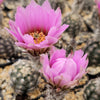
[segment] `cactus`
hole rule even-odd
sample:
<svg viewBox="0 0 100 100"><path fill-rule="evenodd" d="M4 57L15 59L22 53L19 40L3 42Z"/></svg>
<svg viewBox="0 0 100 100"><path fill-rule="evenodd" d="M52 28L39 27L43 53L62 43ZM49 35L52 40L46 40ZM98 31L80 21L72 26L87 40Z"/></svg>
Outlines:
<svg viewBox="0 0 100 100"><path fill-rule="evenodd" d="M88 54L89 61L89 65L99 65L100 63L100 55L99 57L100 53L100 42L92 42L91 44L87 45L86 49L85 47L85 52L89 53Z"/></svg>
<svg viewBox="0 0 100 100"><path fill-rule="evenodd" d="M33 89L34 91L34 89L37 84L38 78L40 74L40 73L33 69L32 67L32 63L30 61L24 60L20 60L14 64L15 68L10 71L11 86L13 87L16 94L20 94L21 95L25 93L31 92Z"/></svg>
<svg viewBox="0 0 100 100"><path fill-rule="evenodd" d="M11 39L7 39L3 38L0 36L0 58L9 58L13 55L15 50L14 51L14 47L12 41L9 40Z"/></svg>
<svg viewBox="0 0 100 100"><path fill-rule="evenodd" d="M64 24L68 24L69 26L69 28L65 31L68 32L68 35L69 33L70 37L75 38L79 33L81 29L81 23L82 25L81 20L79 15L74 13L72 13L68 14L65 18L64 16L63 22Z"/></svg>
<svg viewBox="0 0 100 100"><path fill-rule="evenodd" d="M96 29L98 27L96 25L100 23L98 23L99 21L99 15L97 9L94 9L92 16L92 22L95 26Z"/></svg>
<svg viewBox="0 0 100 100"><path fill-rule="evenodd" d="M73 11L77 11L78 13L82 13L83 11L87 12L91 12L93 9L93 5L95 4L93 0L74 0L74 2L72 8Z"/></svg>
<svg viewBox="0 0 100 100"><path fill-rule="evenodd" d="M60 8L62 13L63 13L65 8L65 4L64 0L49 0L51 4L52 8L56 10L59 6Z"/></svg>
<svg viewBox="0 0 100 100"><path fill-rule="evenodd" d="M92 80L90 81L84 89L84 95L83 93L84 100L100 100L100 78L96 78L98 79Z"/></svg>
<svg viewBox="0 0 100 100"><path fill-rule="evenodd" d="M29 59L29 57L28 53L24 53L25 50L22 49L18 47L13 43L15 43L13 37L12 39L10 35L5 29L1 29L0 34L0 58L7 59L13 62L13 61L19 59L17 58Z"/></svg>
<svg viewBox="0 0 100 100"><path fill-rule="evenodd" d="M94 2L93 0L84 0L84 3L83 10L88 11L90 11L91 12L93 8Z"/></svg>

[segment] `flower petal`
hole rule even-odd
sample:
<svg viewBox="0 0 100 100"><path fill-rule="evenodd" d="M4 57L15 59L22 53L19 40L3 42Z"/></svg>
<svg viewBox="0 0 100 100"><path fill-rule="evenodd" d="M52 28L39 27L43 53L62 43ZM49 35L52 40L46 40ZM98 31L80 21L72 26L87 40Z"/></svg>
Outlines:
<svg viewBox="0 0 100 100"><path fill-rule="evenodd" d="M43 48L49 47L56 43L57 41L57 39L53 37L47 36L44 41L40 43L40 47Z"/></svg>
<svg viewBox="0 0 100 100"><path fill-rule="evenodd" d="M88 59L86 62L87 54L85 54L80 60L78 64L78 66L80 66L84 68L85 70L86 68L88 63Z"/></svg>
<svg viewBox="0 0 100 100"><path fill-rule="evenodd" d="M56 12L55 10L56 16L56 25L55 23L56 27L60 27L61 23L61 12L60 8L57 8Z"/></svg>
<svg viewBox="0 0 100 100"><path fill-rule="evenodd" d="M59 60L58 58L54 64L53 64L51 68L56 71L54 71L54 77L56 73L56 76L58 74L59 75L62 71L64 69L65 61L66 63L66 58L59 58Z"/></svg>
<svg viewBox="0 0 100 100"><path fill-rule="evenodd" d="M17 23L14 23L11 19L9 22L10 27L12 30L7 29L9 33L13 35L18 41L22 42L23 41L22 32L21 34L19 27L15 24Z"/></svg>
<svg viewBox="0 0 100 100"><path fill-rule="evenodd" d="M63 49L59 50L56 50L53 54L52 56L51 54L50 61L50 66L54 65L52 64L57 60L55 59L61 58L65 58L66 54L66 51Z"/></svg>
<svg viewBox="0 0 100 100"><path fill-rule="evenodd" d="M77 72L77 66L75 62L74 63L73 59L70 58L66 60L66 62L64 66L66 66L64 70L63 69L63 74L64 72L72 77L72 81L75 76L76 76Z"/></svg>
<svg viewBox="0 0 100 100"><path fill-rule="evenodd" d="M27 44L31 44L30 43L34 44L34 42L33 37L27 34L26 34L22 37L24 38L24 42Z"/></svg>
<svg viewBox="0 0 100 100"><path fill-rule="evenodd" d="M66 27L67 29L69 25L64 24L64 25L57 29L56 27L52 27L49 32L48 35L54 37L59 38L62 33L66 30Z"/></svg>
<svg viewBox="0 0 100 100"><path fill-rule="evenodd" d="M57 86L58 83L60 87L64 87L66 85L67 87L67 85L71 80L71 79L70 75L65 74L67 73L62 73L61 75L54 77L54 81Z"/></svg>
<svg viewBox="0 0 100 100"><path fill-rule="evenodd" d="M47 1L49 0L45 0L43 4L42 5L43 8L49 10L51 10L52 9L49 2Z"/></svg>
<svg viewBox="0 0 100 100"><path fill-rule="evenodd" d="M83 55L84 53L82 50L79 50L75 51L75 52L73 56L73 59L77 64Z"/></svg>

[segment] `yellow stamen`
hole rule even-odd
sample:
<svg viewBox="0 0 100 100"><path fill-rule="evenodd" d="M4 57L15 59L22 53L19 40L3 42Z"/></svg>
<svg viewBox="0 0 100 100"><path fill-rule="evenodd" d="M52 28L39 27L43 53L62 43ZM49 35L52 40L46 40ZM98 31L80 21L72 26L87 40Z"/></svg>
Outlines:
<svg viewBox="0 0 100 100"><path fill-rule="evenodd" d="M33 32L28 34L31 35L33 38L35 44L39 44L41 42L45 40L45 36L43 32L40 32L40 34L37 30L37 32Z"/></svg>

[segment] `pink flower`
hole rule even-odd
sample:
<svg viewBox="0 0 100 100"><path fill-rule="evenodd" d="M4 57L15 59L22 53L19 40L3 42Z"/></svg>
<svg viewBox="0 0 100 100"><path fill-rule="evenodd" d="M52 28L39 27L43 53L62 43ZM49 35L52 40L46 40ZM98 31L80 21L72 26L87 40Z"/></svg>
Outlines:
<svg viewBox="0 0 100 100"><path fill-rule="evenodd" d="M83 57L84 52L81 50L75 51L73 56L71 53L67 58L66 55L66 51L63 49L60 50L55 50L51 51L50 55L50 59L49 61L48 56L47 54L43 54L41 55L41 59L40 59L43 66L43 67L42 71L47 80L52 84L57 87L66 88L77 85L79 79L82 78L83 75L87 73L85 71L88 64L88 60L86 60L87 56L87 55L86 53Z"/></svg>
<svg viewBox="0 0 100 100"><path fill-rule="evenodd" d="M9 23L10 27L10 31L8 28L8 30L17 40L16 45L20 46L21 47L25 48L29 50L38 50L43 48L47 48L56 43L60 37L63 32L68 28L68 25L65 24L61 26L61 10L59 8L55 11L52 9L48 1L48 0L45 1L42 6L39 5L35 3L35 1L33 0L26 8L18 7L15 17L15 22L10 20Z"/></svg>
<svg viewBox="0 0 100 100"><path fill-rule="evenodd" d="M97 5L99 14L100 14L100 0L95 0L95 1Z"/></svg>

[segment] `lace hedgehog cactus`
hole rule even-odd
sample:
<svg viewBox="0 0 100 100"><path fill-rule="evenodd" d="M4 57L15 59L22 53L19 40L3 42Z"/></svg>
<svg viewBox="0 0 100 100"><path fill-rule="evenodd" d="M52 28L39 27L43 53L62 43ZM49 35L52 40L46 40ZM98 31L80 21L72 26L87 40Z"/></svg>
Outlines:
<svg viewBox="0 0 100 100"><path fill-rule="evenodd" d="M13 39L9 37L3 36L0 34L0 58L3 59L7 59L11 61L12 62L16 61L18 58L30 59L29 58L27 54L25 55L22 50L18 48L18 47L14 45L14 40ZM6 64L2 65L2 66L6 66L4 65ZM4 32L3 31L3 33L4 33Z"/></svg>
<svg viewBox="0 0 100 100"><path fill-rule="evenodd" d="M8 59L14 54L15 50L13 45L14 45L10 39L1 38L3 37L1 35L0 37L0 58L8 58Z"/></svg>
<svg viewBox="0 0 100 100"><path fill-rule="evenodd" d="M94 0L74 0L73 8L75 8L73 10L77 11L82 14L83 12L87 13L92 11L93 9L94 3L95 5Z"/></svg>
<svg viewBox="0 0 100 100"><path fill-rule="evenodd" d="M38 78L40 74L40 73L33 69L32 67L32 63L30 61L24 60L20 60L14 64L15 68L10 71L11 86L13 87L16 95L19 94L21 95L25 93L32 92L30 91L34 90L35 87L37 83Z"/></svg>
<svg viewBox="0 0 100 100"><path fill-rule="evenodd" d="M84 90L84 96L83 94L84 100L100 100L100 78L95 79L97 80L91 80L87 85Z"/></svg>
<svg viewBox="0 0 100 100"><path fill-rule="evenodd" d="M65 8L65 2L62 0L49 0L51 4L52 8L56 10L59 6L60 7L62 14L64 12Z"/></svg>
<svg viewBox="0 0 100 100"><path fill-rule="evenodd" d="M91 20L92 18L92 22L95 26L96 29L97 27L97 26L99 23L99 15L97 9L94 9L92 16Z"/></svg>
<svg viewBox="0 0 100 100"><path fill-rule="evenodd" d="M88 54L89 61L89 65L99 65L100 63L100 55L99 57L100 53L100 42L92 42L91 44L87 45L86 49L85 47L85 52L89 53Z"/></svg>
<svg viewBox="0 0 100 100"><path fill-rule="evenodd" d="M64 16L63 23L67 23L69 26L69 28L65 31L68 32L69 35L73 38L75 38L79 33L81 29L81 23L82 25L81 20L79 15L74 13L72 13L68 14L65 18Z"/></svg>

